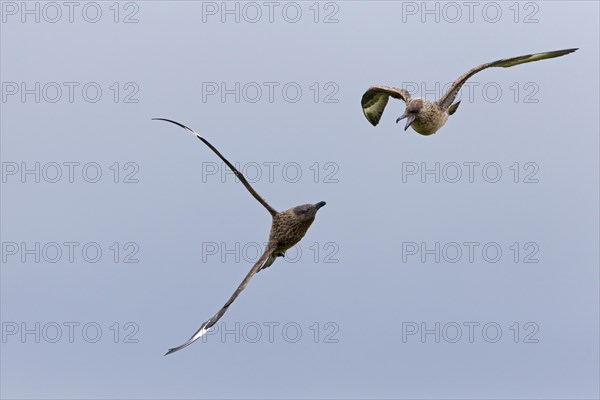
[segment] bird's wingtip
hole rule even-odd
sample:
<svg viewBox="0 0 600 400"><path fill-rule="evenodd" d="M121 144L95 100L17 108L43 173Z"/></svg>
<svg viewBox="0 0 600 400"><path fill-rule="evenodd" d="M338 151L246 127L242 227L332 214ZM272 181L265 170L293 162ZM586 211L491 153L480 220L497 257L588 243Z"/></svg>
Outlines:
<svg viewBox="0 0 600 400"><path fill-rule="evenodd" d="M209 329L204 326L206 325L208 321L201 326L201 327L189 340L182 344L176 347L168 349L168 351L163 355L166 356L177 351L181 350L186 347L193 343L207 332L208 330Z"/></svg>
<svg viewBox="0 0 600 400"><path fill-rule="evenodd" d="M561 51L562 50L557 51L557 53L562 53L564 55L572 53L580 49L578 48L568 48L570 49L565 49Z"/></svg>
<svg viewBox="0 0 600 400"><path fill-rule="evenodd" d="M186 347L190 344L192 343L192 341L188 341L188 342L176 347L168 349L164 356L166 356L173 353L178 351Z"/></svg>
<svg viewBox="0 0 600 400"><path fill-rule="evenodd" d="M163 355L166 356L176 351L176 349L170 348L172 349L168 349L168 351Z"/></svg>
<svg viewBox="0 0 600 400"><path fill-rule="evenodd" d="M152 120L158 120L168 122L176 125L190 132L200 138L200 135L192 129L185 125L181 123L170 119L164 118L152 118Z"/></svg>

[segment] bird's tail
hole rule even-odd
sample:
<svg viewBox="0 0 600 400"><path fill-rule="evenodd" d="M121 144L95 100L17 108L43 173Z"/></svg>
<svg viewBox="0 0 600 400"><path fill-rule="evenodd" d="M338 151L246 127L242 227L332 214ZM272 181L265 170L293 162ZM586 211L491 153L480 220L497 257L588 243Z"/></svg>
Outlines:
<svg viewBox="0 0 600 400"><path fill-rule="evenodd" d="M258 269L257 273L269 267L273 264L277 257L275 254L271 254L265 263Z"/></svg>
<svg viewBox="0 0 600 400"><path fill-rule="evenodd" d="M459 101L451 105L448 109L448 113L449 115L453 115L456 111L461 101L459 99Z"/></svg>

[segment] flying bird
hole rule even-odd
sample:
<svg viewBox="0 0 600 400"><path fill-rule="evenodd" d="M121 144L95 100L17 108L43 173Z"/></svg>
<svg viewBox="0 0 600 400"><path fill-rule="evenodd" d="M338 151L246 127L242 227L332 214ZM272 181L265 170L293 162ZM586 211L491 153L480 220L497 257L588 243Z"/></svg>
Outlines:
<svg viewBox="0 0 600 400"><path fill-rule="evenodd" d="M521 64L562 56L574 52L577 48L539 53L503 59L480 65L470 70L456 79L446 93L438 101L430 102L422 98L412 98L409 92L403 89L385 86L372 86L363 94L361 102L364 115L372 125L376 126L379 122L390 96L397 99L403 100L406 104L405 112L396 120L396 124L401 120L406 119L405 132L410 126L421 135L430 135L436 133L446 122L448 118L456 112L460 102L453 103L460 89L471 76L487 68L496 67L506 68Z"/></svg>
<svg viewBox="0 0 600 400"><path fill-rule="evenodd" d="M213 151L233 172L250 193L272 216L272 224L268 242L264 252L229 299L219 311L201 325L199 329L184 343L176 347L169 349L165 355L171 354L188 346L201 337L220 319L239 295L245 288L256 273L271 266L277 257L283 257L286 251L302 239L313 222L317 212L321 208L327 204L323 201L313 204L300 205L281 212L277 211L266 202L252 187L243 175L209 142L189 127L169 119L159 118L152 119L173 123L185 129L193 134Z"/></svg>

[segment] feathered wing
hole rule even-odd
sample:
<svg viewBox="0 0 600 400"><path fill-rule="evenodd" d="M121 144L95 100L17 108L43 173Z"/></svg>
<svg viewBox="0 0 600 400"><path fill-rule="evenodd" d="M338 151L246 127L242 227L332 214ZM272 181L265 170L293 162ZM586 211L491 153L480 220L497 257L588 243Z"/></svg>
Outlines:
<svg viewBox="0 0 600 400"><path fill-rule="evenodd" d="M385 108L388 102L390 96L394 98L402 100L405 102L409 101L411 97L408 91L399 88L384 86L372 86L362 95L361 104L363 112L368 121L374 126L378 124Z"/></svg>
<svg viewBox="0 0 600 400"><path fill-rule="evenodd" d="M577 50L576 48L562 50L538 53L504 59L503 59L480 65L470 70L455 80L449 89L437 102L442 109L446 109L451 106L461 88L468 79L475 74L487 68L494 67L501 67L506 68L526 63L552 58L559 57L573 52Z"/></svg>
<svg viewBox="0 0 600 400"><path fill-rule="evenodd" d="M190 128L178 122L172 120L161 118L153 118L153 120L159 120L169 122L179 126L187 130L193 134L213 151L234 173L235 175L242 183L255 199L259 201L259 203L263 205L272 216L276 215L277 211L267 203L265 199L260 196L249 183L246 179L241 172L240 172L210 143L193 130Z"/></svg>
<svg viewBox="0 0 600 400"><path fill-rule="evenodd" d="M216 324L219 319L223 316L230 306L244 289L252 278L259 270L264 263L269 260L273 252L272 248L267 248L266 250L249 272L233 294L225 304L215 315L205 322L200 327L189 340L179 346L169 349L165 355L168 355L184 348L188 346L204 335L212 326Z"/></svg>

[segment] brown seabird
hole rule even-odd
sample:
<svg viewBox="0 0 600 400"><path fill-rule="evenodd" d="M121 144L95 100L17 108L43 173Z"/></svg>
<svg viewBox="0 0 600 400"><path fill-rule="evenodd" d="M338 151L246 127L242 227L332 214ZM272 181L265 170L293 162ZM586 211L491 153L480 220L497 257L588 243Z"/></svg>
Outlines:
<svg viewBox="0 0 600 400"><path fill-rule="evenodd" d="M404 114L397 119L397 123L403 119L407 120L405 130L411 127L417 132L423 135L430 135L436 133L446 122L449 116L454 114L461 101L452 104L460 89L469 78L478 72L491 67L501 67L506 68L521 64L562 56L574 52L577 48L539 53L503 59L480 65L470 70L455 80L449 89L438 101L430 102L421 98L412 98L409 92L403 89L385 86L374 86L369 88L362 97L361 103L364 115L373 126L377 126L390 96L402 100L407 104Z"/></svg>
<svg viewBox="0 0 600 400"><path fill-rule="evenodd" d="M220 319L256 273L271 266L277 257L283 257L286 251L302 239L313 222L317 212L321 208L327 204L323 201L313 204L306 204L294 207L282 212L278 212L273 208L255 191L242 174L211 144L192 129L180 123L165 118L154 118L154 120L166 121L177 125L187 130L193 134L205 144L233 171L235 175L258 202L263 205L272 216L272 224L268 243L264 252L226 303L215 315L201 325L199 329L184 343L179 346L169 349L165 355L171 354L188 346L201 337Z"/></svg>

